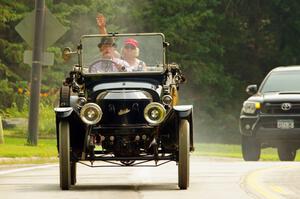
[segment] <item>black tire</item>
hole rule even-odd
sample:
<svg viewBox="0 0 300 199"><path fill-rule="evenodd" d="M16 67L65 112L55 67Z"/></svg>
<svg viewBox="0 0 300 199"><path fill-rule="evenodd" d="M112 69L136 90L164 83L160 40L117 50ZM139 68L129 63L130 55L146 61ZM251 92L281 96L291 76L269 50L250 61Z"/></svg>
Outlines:
<svg viewBox="0 0 300 199"><path fill-rule="evenodd" d="M258 161L260 158L261 151L261 147L259 141L256 140L255 137L251 136L243 136L242 134L242 147L241 145L243 158L246 161Z"/></svg>
<svg viewBox="0 0 300 199"><path fill-rule="evenodd" d="M69 86L65 86L63 85L60 90L60 95L59 106L62 107L69 107L70 105L70 88Z"/></svg>
<svg viewBox="0 0 300 199"><path fill-rule="evenodd" d="M188 121L186 120L181 120L179 126L179 152L178 171L178 185L180 189L187 189L189 186L189 182L190 168L189 163L190 165L190 151L189 153L190 145L190 126Z"/></svg>
<svg viewBox="0 0 300 199"><path fill-rule="evenodd" d="M77 167L76 162L72 162L70 166L71 176L71 185L75 185L77 181Z"/></svg>
<svg viewBox="0 0 300 199"><path fill-rule="evenodd" d="M277 149L278 155L280 160L283 161L294 161L296 156L297 151L295 150L297 149L294 149L286 145L282 145L284 146L279 146Z"/></svg>
<svg viewBox="0 0 300 199"><path fill-rule="evenodd" d="M68 190L70 187L71 176L70 175L70 141L69 136L70 132L69 123L68 121L60 121L59 126L59 157L60 177L60 186L62 190Z"/></svg>

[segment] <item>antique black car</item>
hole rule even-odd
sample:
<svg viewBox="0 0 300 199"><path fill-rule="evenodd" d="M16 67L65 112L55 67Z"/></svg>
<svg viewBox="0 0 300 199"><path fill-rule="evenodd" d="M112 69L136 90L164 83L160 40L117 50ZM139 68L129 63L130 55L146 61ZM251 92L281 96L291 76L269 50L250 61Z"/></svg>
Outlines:
<svg viewBox="0 0 300 199"><path fill-rule="evenodd" d="M130 34L112 34L103 35L83 35L75 51L65 47L63 55L66 60L75 55L78 60L61 87L59 107L55 108L57 132L57 142L59 154L60 176L60 188L66 190L76 183L76 164L81 163L91 167L114 166L159 166L168 162L176 162L178 166L178 185L180 189L187 189L189 185L189 153L194 150L193 143L193 107L189 105L178 105L178 94L179 84L186 81L178 65L166 63L166 52L169 44L165 41L164 35L160 33ZM127 48L133 51L135 47L139 49L135 55L141 66L130 65L126 60L123 51ZM108 46L110 56L105 55Z"/></svg>

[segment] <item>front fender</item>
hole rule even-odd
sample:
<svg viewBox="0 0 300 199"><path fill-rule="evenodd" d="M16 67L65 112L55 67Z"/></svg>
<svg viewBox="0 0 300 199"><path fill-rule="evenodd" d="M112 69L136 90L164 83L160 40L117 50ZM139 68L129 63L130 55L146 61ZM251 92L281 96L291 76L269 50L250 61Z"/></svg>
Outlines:
<svg viewBox="0 0 300 199"><path fill-rule="evenodd" d="M70 116L73 111L73 107L56 107L58 108L54 108L54 110L56 114L57 117L60 118L66 118Z"/></svg>
<svg viewBox="0 0 300 199"><path fill-rule="evenodd" d="M193 106L191 105L176 105L178 106L174 106L173 108L178 115L181 119L189 117L191 115L193 111Z"/></svg>
<svg viewBox="0 0 300 199"><path fill-rule="evenodd" d="M177 114L179 119L187 119L189 121L190 127L190 151L194 151L195 149L193 143L193 106L191 105L176 105L178 106L174 106L173 108L176 114Z"/></svg>

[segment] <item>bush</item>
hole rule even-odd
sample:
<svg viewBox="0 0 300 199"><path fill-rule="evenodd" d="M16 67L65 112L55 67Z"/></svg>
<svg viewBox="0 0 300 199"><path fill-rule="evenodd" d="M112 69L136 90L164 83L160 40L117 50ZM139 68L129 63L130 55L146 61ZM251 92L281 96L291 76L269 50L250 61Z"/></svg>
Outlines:
<svg viewBox="0 0 300 199"><path fill-rule="evenodd" d="M50 96L42 96L40 100L39 121L39 136L42 137L54 137L56 132L55 121L54 105L53 105L56 98L56 95L52 95ZM29 97L26 95L21 95L17 97L20 98L24 97L23 98L22 110L14 101L11 106L11 107L5 109L5 111L1 114L5 117L10 118L28 118L29 116ZM16 136L27 136L27 132L28 126L26 125L27 126L17 127L15 128L9 133Z"/></svg>
<svg viewBox="0 0 300 199"><path fill-rule="evenodd" d="M46 137L53 137L57 134L55 134L56 130L55 121L55 114L53 108L55 108L51 105L47 104L41 104L40 108L40 112L39 131L41 136Z"/></svg>
<svg viewBox="0 0 300 199"><path fill-rule="evenodd" d="M15 96L15 92L14 94L13 89L9 83L8 80L0 80L0 109L3 110L7 108L7 107L11 107L13 102L14 102Z"/></svg>

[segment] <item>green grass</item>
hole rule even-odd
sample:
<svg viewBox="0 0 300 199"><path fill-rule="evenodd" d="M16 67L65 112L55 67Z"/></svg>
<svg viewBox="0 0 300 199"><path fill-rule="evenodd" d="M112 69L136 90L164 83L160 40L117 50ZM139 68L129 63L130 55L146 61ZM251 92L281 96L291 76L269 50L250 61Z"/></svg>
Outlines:
<svg viewBox="0 0 300 199"><path fill-rule="evenodd" d="M12 158L21 157L43 157L41 158L57 157L56 140L54 139L39 139L38 142L38 146L28 146L26 145L27 141L26 138L21 138L5 137L5 142L4 144L0 144L0 157L8 157Z"/></svg>
<svg viewBox="0 0 300 199"><path fill-rule="evenodd" d="M219 144L195 144L196 151L192 154L195 155L220 157L239 158L242 158L241 150L241 146L239 145ZM277 150L273 148L262 149L261 157L260 160L267 161L279 161L278 155L277 154ZM300 155L298 151L298 153L295 160L300 161Z"/></svg>
<svg viewBox="0 0 300 199"><path fill-rule="evenodd" d="M57 161L56 139L38 139L38 146L26 146L26 138L18 138L6 136L5 139L5 144L0 144L0 158L17 158L18 161L13 160L8 163L38 163L53 162ZM206 156L221 157L238 158L242 159L240 145L216 144L200 144L195 144L196 149L192 156ZM261 160L266 161L279 161L276 149L269 148L262 150ZM300 162L300 155L297 155L296 160ZM29 158L28 160L24 159L21 159L21 157L25 157ZM38 159L30 158L32 157L38 157ZM4 163L0 161L0 165ZM7 160L5 163L8 164Z"/></svg>

